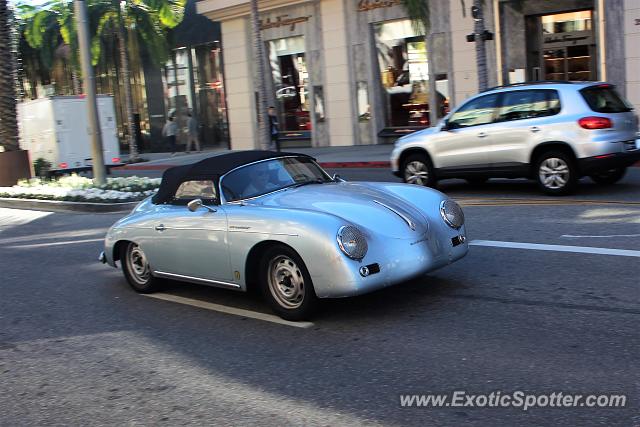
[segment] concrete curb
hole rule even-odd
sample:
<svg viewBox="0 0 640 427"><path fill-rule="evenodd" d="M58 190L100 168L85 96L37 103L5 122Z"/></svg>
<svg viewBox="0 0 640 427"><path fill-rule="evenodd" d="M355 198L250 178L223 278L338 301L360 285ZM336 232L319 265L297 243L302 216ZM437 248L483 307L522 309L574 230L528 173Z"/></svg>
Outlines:
<svg viewBox="0 0 640 427"><path fill-rule="evenodd" d="M83 202L61 201L11 198L0 198L0 207L5 208L36 210L58 212L96 213L119 213L131 211L139 202L111 203L99 203Z"/></svg>

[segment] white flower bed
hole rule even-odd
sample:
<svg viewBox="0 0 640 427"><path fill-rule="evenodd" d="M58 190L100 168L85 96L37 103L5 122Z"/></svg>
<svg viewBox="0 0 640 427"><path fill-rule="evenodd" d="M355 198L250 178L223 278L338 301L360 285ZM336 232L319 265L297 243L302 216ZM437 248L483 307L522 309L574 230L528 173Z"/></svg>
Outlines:
<svg viewBox="0 0 640 427"><path fill-rule="evenodd" d="M107 178L107 183L101 186L95 187L91 179L74 175L62 177L57 180L48 181L39 179L24 180L12 187L0 187L0 197L49 200L108 203L137 201L141 200L155 193L160 184L161 179L156 179L141 177L131 177Z"/></svg>

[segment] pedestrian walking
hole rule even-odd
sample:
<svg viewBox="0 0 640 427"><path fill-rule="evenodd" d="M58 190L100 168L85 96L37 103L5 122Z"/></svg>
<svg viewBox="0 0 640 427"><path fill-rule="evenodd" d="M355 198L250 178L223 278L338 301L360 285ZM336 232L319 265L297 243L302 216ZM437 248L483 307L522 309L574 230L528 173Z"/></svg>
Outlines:
<svg viewBox="0 0 640 427"><path fill-rule="evenodd" d="M280 151L279 134L279 125L275 109L272 105L268 109L269 122L271 139L271 143L270 148L271 150Z"/></svg>
<svg viewBox="0 0 640 427"><path fill-rule="evenodd" d="M187 139L186 152L191 152L192 143L194 144L197 152L201 152L200 142L198 135L198 124L197 119L193 117L191 112L188 112L187 129Z"/></svg>
<svg viewBox="0 0 640 427"><path fill-rule="evenodd" d="M169 144L170 148L172 151L172 156L176 154L177 148L176 139L178 128L173 116L169 116L164 126L162 131L162 135Z"/></svg>

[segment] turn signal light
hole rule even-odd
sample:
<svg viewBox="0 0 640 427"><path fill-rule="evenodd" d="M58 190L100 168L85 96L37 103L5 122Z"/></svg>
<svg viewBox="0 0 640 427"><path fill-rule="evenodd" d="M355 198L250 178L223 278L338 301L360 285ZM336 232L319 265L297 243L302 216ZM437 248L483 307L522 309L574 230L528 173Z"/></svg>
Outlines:
<svg viewBox="0 0 640 427"><path fill-rule="evenodd" d="M112 160L112 163L120 163L121 159L118 157L114 157L110 160Z"/></svg>
<svg viewBox="0 0 640 427"><path fill-rule="evenodd" d="M64 169L68 168L68 163L64 162L62 163L60 163L59 166L60 168Z"/></svg>
<svg viewBox="0 0 640 427"><path fill-rule="evenodd" d="M585 129L593 130L598 129L607 129L613 127L613 123L609 118L603 117L584 117L586 118L581 118L578 122L581 127Z"/></svg>

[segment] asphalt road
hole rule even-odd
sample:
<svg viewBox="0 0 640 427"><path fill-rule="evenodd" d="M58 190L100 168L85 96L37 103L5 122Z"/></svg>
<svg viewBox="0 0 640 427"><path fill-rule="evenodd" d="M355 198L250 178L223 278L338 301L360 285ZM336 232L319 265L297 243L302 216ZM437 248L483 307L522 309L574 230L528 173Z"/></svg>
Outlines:
<svg viewBox="0 0 640 427"><path fill-rule="evenodd" d="M465 204L469 239L578 247L568 252L473 245L465 259L420 279L362 297L327 301L309 329L294 327L250 314L270 312L256 296L174 282L164 291L167 298L187 297L205 308L138 295L130 289L119 271L96 262L105 230L121 215L44 214L0 209L0 258L2 265L0 292L0 425L277 425L565 425L640 426L640 370L638 365L640 305L640 170L635 169L620 185L604 188L584 182L579 194L565 199L546 198L526 181L497 180L476 188L452 180L440 188ZM521 391L533 394L626 394L626 408L535 408L457 407L401 408L400 394L450 393L461 389L472 395ZM380 180L385 170L340 170L349 179ZM248 310L242 315L220 313L218 306ZM603 248L629 251L609 255ZM589 247L605 253L580 253Z"/></svg>

